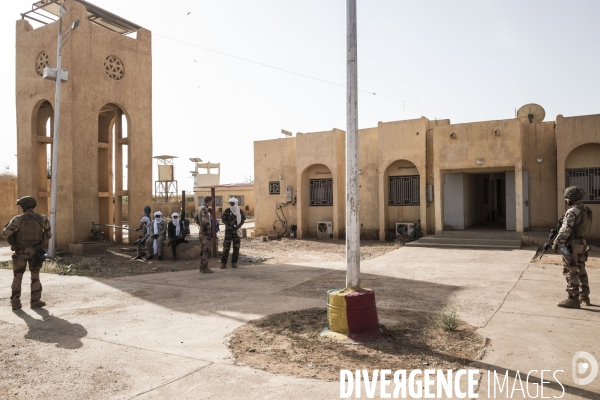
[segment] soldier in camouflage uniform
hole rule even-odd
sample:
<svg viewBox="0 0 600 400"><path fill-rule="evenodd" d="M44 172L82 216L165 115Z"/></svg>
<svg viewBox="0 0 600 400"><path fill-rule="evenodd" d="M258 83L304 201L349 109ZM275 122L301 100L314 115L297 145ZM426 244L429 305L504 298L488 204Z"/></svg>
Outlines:
<svg viewBox="0 0 600 400"><path fill-rule="evenodd" d="M225 269L231 245L233 241L232 268L236 268L239 255L241 240L241 227L246 219L243 212L239 209L237 197L229 199L230 208L225 211L222 216L222 221L225 225L225 236L223 246L223 251L221 261L221 269Z"/></svg>
<svg viewBox="0 0 600 400"><path fill-rule="evenodd" d="M51 229L49 221L45 215L35 213L34 208L37 204L35 198L28 195L17 200L17 204L23 209L24 213L16 216L4 226L2 234L8 241L14 252L12 256L14 276L12 286L11 305L13 310L21 309L21 284L28 262L31 275L31 308L44 307L46 302L41 301L42 287L39 277L40 270L44 260L45 251L42 246L44 241L51 237Z"/></svg>
<svg viewBox="0 0 600 400"><path fill-rule="evenodd" d="M212 222L209 208L212 203L212 197L207 195L204 199L204 204L200 206L196 217L200 229L199 233L199 237L201 245L201 252L200 273L211 273L213 272L209 267L208 269L209 258L212 254L213 241L212 234Z"/></svg>
<svg viewBox="0 0 600 400"><path fill-rule="evenodd" d="M590 305L589 293L590 294L588 275L586 271L585 264L590 247L586 244L586 237L589 233L592 223L592 211L582 203L582 199L586 195L582 187L572 186L565 189L564 193L565 201L569 207L563 218L563 224L556 237L552 248L555 252L561 250L563 262L563 274L566 278L568 298L558 303L558 307L569 308L580 308L580 304Z"/></svg>

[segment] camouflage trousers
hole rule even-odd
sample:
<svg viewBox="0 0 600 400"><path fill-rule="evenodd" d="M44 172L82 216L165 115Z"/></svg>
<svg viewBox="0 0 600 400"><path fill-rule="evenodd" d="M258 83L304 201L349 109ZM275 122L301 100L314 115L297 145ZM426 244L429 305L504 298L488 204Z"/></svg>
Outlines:
<svg viewBox="0 0 600 400"><path fill-rule="evenodd" d="M211 236L206 236L201 231L199 236L201 245L201 254L200 269L202 270L208 268L209 259L212 254L212 248L213 244Z"/></svg>
<svg viewBox="0 0 600 400"><path fill-rule="evenodd" d="M224 241L223 246L223 251L221 261L222 264L226 264L229 254L232 242L233 242L233 247L232 260L231 258L232 263L237 263L239 255L241 240L237 233L237 230L233 229L226 229Z"/></svg>
<svg viewBox="0 0 600 400"><path fill-rule="evenodd" d="M567 285L566 289L568 296L573 298L580 296L584 297L590 295L589 281L585 266L585 262L587 261L587 253L585 252L586 244L585 240L581 239L575 239L572 244L573 251L571 254L562 256L563 264L563 275L567 281Z"/></svg>
<svg viewBox="0 0 600 400"><path fill-rule="evenodd" d="M37 251L33 248L18 248L12 255L14 279L11 286L12 294L10 299L12 303L19 303L21 295L21 287L24 274L28 263L31 275L31 300L33 301L41 299L42 291L42 286L39 278L40 270L44 261L37 256Z"/></svg>

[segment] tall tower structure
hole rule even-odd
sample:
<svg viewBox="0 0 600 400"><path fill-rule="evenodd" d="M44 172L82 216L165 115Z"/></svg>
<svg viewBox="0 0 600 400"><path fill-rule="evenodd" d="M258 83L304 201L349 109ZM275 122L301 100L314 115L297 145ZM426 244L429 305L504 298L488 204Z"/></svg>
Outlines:
<svg viewBox="0 0 600 400"><path fill-rule="evenodd" d="M56 67L58 24L55 17L61 4L66 10L62 25L64 33L75 20L81 20L80 24L62 43L62 69L68 71L68 80L62 83L61 93L58 160L56 229L57 249L66 248L69 242L89 239L92 222L123 225L123 207L128 207L129 218L135 218L152 198L152 74L151 32L135 24L83 0L45 0L33 3L33 9L22 14L23 18L16 23L16 94L19 196L32 195L38 199L38 212L48 214L50 193L49 172L53 131L55 82L41 78L45 66ZM49 23L34 30L27 18ZM121 232L109 230L110 239L121 242ZM136 38L125 35L135 32Z"/></svg>

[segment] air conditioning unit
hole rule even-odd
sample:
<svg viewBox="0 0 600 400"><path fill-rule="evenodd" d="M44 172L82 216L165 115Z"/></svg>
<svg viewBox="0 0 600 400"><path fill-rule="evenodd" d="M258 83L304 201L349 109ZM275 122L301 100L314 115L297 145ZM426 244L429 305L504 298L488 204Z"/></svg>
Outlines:
<svg viewBox="0 0 600 400"><path fill-rule="evenodd" d="M405 235L409 235L413 233L414 231L414 223L403 223L397 222L395 232L396 230L396 237L398 236Z"/></svg>
<svg viewBox="0 0 600 400"><path fill-rule="evenodd" d="M332 221L318 221L317 224L317 237L320 238L332 238L333 234L333 226Z"/></svg>

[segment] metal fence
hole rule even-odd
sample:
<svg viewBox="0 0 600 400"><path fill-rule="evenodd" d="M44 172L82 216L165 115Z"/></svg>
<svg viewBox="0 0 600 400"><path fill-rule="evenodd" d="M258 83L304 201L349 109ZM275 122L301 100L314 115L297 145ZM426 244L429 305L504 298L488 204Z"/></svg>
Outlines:
<svg viewBox="0 0 600 400"><path fill-rule="evenodd" d="M600 203L600 168L579 168L575 169L566 169L566 186L579 186L583 188L586 194L582 201L588 203Z"/></svg>
<svg viewBox="0 0 600 400"><path fill-rule="evenodd" d="M333 179L310 179L310 206L329 206L333 205Z"/></svg>
<svg viewBox="0 0 600 400"><path fill-rule="evenodd" d="M389 177L389 206L409 206L420 205L420 177L417 175L413 176L395 176Z"/></svg>

